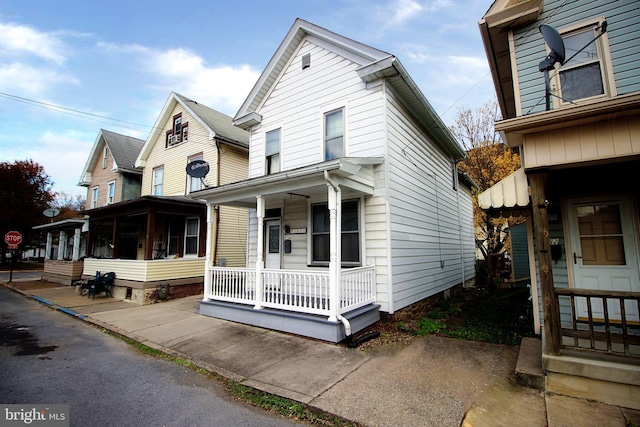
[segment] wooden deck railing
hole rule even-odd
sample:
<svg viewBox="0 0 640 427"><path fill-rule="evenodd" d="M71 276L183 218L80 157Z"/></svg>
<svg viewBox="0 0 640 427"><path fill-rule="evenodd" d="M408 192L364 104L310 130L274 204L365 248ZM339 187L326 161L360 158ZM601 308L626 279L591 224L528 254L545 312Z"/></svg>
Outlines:
<svg viewBox="0 0 640 427"><path fill-rule="evenodd" d="M561 332L559 347L591 351L595 352L640 357L640 324L638 317L640 310L640 294L636 292L606 291L583 289L577 289L555 288L555 299L556 307L560 308L560 301L568 299L570 310L570 327L556 325ZM576 304L576 299L583 299L586 304L586 317L578 316ZM597 304L602 306L602 318L594 317L594 307ZM619 313L611 313L611 308L619 308Z"/></svg>

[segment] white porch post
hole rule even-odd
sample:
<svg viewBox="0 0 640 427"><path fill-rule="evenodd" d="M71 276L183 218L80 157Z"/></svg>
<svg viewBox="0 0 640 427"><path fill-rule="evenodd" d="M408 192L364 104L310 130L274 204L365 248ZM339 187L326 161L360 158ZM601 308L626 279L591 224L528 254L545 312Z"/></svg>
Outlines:
<svg viewBox="0 0 640 427"><path fill-rule="evenodd" d="M52 259L51 256L53 254L51 254L53 238L52 232L47 232L46 244L45 253L45 259Z"/></svg>
<svg viewBox="0 0 640 427"><path fill-rule="evenodd" d="M80 257L81 234L81 228L75 228L74 234L73 247L73 251L72 260L74 261L78 261Z"/></svg>
<svg viewBox="0 0 640 427"><path fill-rule="evenodd" d="M207 223L207 227L205 249L204 293L204 299L209 300L212 293L212 278L209 269L212 265L212 238L214 219L214 206L207 202L207 215L206 219Z"/></svg>
<svg viewBox="0 0 640 427"><path fill-rule="evenodd" d="M58 257L57 255L57 260L63 260L64 258L64 254L65 254L68 241L67 240L67 234L65 230L59 232Z"/></svg>
<svg viewBox="0 0 640 427"><path fill-rule="evenodd" d="M255 309L262 309L261 303L263 299L263 278L262 271L264 268L264 229L265 203L264 196L257 196L257 248L256 271L256 276Z"/></svg>
<svg viewBox="0 0 640 427"><path fill-rule="evenodd" d="M337 321L340 308L339 299L339 293L341 270L341 199L341 194L339 190L335 189L332 185L328 184L328 205L330 221L330 251L329 268L330 312L329 321Z"/></svg>

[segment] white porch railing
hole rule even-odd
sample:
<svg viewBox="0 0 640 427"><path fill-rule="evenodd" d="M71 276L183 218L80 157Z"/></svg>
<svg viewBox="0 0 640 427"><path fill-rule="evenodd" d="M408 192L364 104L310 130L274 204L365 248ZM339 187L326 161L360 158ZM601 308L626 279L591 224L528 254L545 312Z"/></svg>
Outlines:
<svg viewBox="0 0 640 427"><path fill-rule="evenodd" d="M329 273L324 271L263 270L263 296L261 301L257 301L256 282L256 273L254 269L236 269L220 267L209 267L208 272L211 276L211 289L209 293L205 288L205 299L248 304L296 312L331 316L331 310ZM340 313L344 313L365 305L375 302L376 287L374 266L349 269L344 269L341 273L340 306Z"/></svg>

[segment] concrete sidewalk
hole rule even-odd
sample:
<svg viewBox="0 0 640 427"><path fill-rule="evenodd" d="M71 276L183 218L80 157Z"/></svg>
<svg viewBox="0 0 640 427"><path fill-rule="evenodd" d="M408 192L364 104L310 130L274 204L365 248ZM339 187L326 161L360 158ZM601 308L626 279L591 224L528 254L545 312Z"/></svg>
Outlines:
<svg viewBox="0 0 640 427"><path fill-rule="evenodd" d="M99 295L94 300L76 294L74 287L23 289L21 293L69 314L132 338L146 345L189 360L200 366L251 387L298 401L367 426L626 426L626 416L636 425L640 425L640 412L561 396L549 395L515 384L511 381L518 357L518 347L494 345L430 336L418 339L408 346L397 348L381 348L367 352L198 315L198 302L201 296L172 300L152 305L140 306Z"/></svg>

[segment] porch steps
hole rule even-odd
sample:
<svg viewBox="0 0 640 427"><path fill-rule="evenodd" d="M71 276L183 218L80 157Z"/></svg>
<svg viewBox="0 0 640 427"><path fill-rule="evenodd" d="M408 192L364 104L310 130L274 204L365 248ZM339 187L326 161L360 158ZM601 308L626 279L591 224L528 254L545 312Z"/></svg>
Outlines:
<svg viewBox="0 0 640 427"><path fill-rule="evenodd" d="M519 354L516 366L515 373L516 382L521 385L538 390L544 391L545 385L545 380L542 365L542 353L541 340L537 338L524 337L521 342Z"/></svg>
<svg viewBox="0 0 640 427"><path fill-rule="evenodd" d="M329 322L325 316L298 313L268 308L257 310L251 306L229 302L201 300L200 305L200 314L240 323L294 334L331 342L337 343L345 339L344 327L341 322ZM376 304L370 304L342 315L350 322L353 335L380 320L379 310L380 306Z"/></svg>

